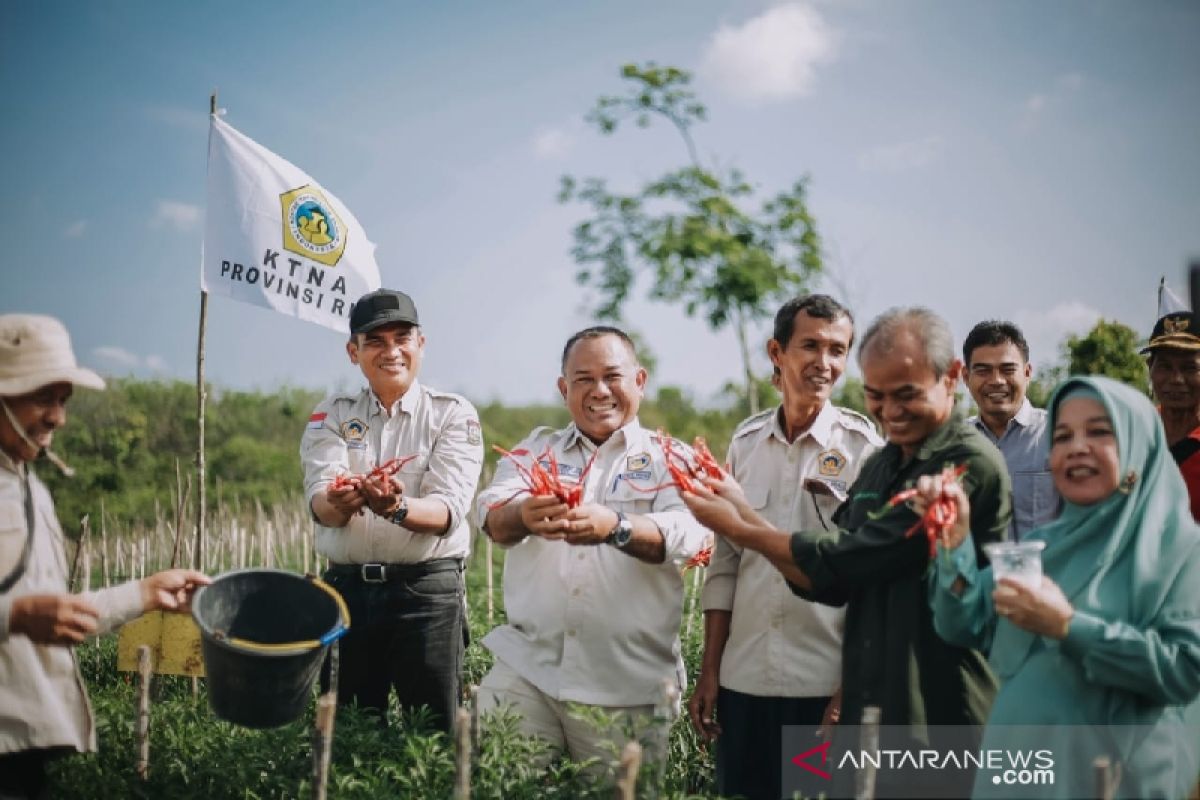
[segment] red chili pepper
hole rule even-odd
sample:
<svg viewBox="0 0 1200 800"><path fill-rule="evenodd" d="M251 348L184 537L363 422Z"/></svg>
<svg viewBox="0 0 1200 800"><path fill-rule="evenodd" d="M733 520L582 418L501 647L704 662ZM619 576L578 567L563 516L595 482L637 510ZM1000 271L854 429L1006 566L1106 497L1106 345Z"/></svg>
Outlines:
<svg viewBox="0 0 1200 800"><path fill-rule="evenodd" d="M638 491L649 493L672 487L685 492L695 492L694 481L704 477L719 479L724 476L724 472L709 450L703 437L696 437L693 444L694 462L675 449L675 440L660 428L657 432L657 436L671 480L653 487L642 487L629 480L629 485Z"/></svg>
<svg viewBox="0 0 1200 800"><path fill-rule="evenodd" d="M938 498L931 502L920 519L905 532L905 538L909 538L919 530L924 529L929 545L930 559L936 556L937 544L958 519L958 507L945 489L949 484L960 480L967 470L967 463L956 467L947 465L942 472L943 488ZM881 516L889 510L919 494L916 488L910 488L896 494L878 511L870 515L873 519Z"/></svg>
<svg viewBox="0 0 1200 800"><path fill-rule="evenodd" d="M521 449L510 452L494 445L495 450L512 461L526 485L505 499L490 505L488 510L493 510L506 504L522 494L528 493L532 496L554 496L570 508L576 508L581 504L586 478L598 453L598 449L592 454L580 475L578 481L563 481L559 475L559 466L553 451L549 448L536 458L532 459L528 467L521 463L519 456L530 456L529 451ZM542 461L547 462L549 469L542 465Z"/></svg>
<svg viewBox="0 0 1200 800"><path fill-rule="evenodd" d="M401 469L404 465L418 457L414 455L391 459L383 464L376 467L364 474L357 474L345 473L337 475L330 484L331 489L338 490L350 487L358 489L370 478L391 477ZM394 480L392 482L398 490L399 486Z"/></svg>
<svg viewBox="0 0 1200 800"><path fill-rule="evenodd" d="M710 563L713 550L713 546L706 546L700 550L697 554L687 561L683 570L684 572L694 567L707 567Z"/></svg>

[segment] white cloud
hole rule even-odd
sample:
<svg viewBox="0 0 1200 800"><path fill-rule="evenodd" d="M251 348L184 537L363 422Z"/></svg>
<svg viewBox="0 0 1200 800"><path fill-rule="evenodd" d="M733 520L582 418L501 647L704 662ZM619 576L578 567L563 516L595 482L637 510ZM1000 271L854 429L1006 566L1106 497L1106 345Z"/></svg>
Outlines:
<svg viewBox="0 0 1200 800"><path fill-rule="evenodd" d="M1023 332L1029 345L1031 362L1038 366L1050 364L1058 360L1061 348L1068 335L1085 335L1102 316L1101 312L1079 301L1068 301L1056 305L1047 310L1024 309L1013 315L1013 321Z"/></svg>
<svg viewBox="0 0 1200 800"><path fill-rule="evenodd" d="M145 364L147 368L156 372L166 372L168 365L163 357L156 355L150 355L145 358Z"/></svg>
<svg viewBox="0 0 1200 800"><path fill-rule="evenodd" d="M834 59L837 49L835 35L814 8L801 3L789 3L771 8L739 26L723 24L713 35L702 57L700 73L733 95L752 102L782 100L807 94L813 86L815 68Z"/></svg>
<svg viewBox="0 0 1200 800"><path fill-rule="evenodd" d="M533 142L533 149L536 156L544 160L556 160L564 158L569 152L574 142L574 137L565 129L554 127L556 128L543 128L536 133Z"/></svg>
<svg viewBox="0 0 1200 800"><path fill-rule="evenodd" d="M119 367L132 368L139 366L142 360L137 355L117 346L107 345L103 345L93 349L93 354L98 358Z"/></svg>
<svg viewBox="0 0 1200 800"><path fill-rule="evenodd" d="M88 222L87 220L78 220L70 225L64 230L63 235L66 238L78 238L82 236L86 230Z"/></svg>
<svg viewBox="0 0 1200 800"><path fill-rule="evenodd" d="M159 199L154 214L150 221L150 225L153 229L168 226L180 232L187 231L193 228L199 220L201 215L201 209L195 205L169 200Z"/></svg>
<svg viewBox="0 0 1200 800"><path fill-rule="evenodd" d="M859 155L857 163L860 170L869 171L893 172L923 167L931 163L940 155L944 144L942 138L937 136L930 136L922 139L875 147Z"/></svg>

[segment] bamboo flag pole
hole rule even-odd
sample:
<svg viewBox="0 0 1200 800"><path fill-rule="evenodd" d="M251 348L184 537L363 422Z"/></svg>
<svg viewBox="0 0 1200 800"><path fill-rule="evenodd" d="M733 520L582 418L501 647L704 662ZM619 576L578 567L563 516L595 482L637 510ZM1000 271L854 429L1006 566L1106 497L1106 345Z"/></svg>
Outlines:
<svg viewBox="0 0 1200 800"><path fill-rule="evenodd" d="M196 532L193 559L195 569L204 571L204 542L206 535L206 505L205 418L206 390L204 372L208 294L206 290L201 289L197 357L197 377L198 445L196 461L197 471L197 501ZM210 96L210 118L217 113L217 94L215 90Z"/></svg>

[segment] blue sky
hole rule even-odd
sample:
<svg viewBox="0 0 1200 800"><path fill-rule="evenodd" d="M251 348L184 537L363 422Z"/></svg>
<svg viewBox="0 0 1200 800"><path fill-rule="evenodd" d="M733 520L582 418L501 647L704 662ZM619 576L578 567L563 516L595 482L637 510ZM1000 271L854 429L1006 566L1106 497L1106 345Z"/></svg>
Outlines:
<svg viewBox="0 0 1200 800"><path fill-rule="evenodd" d="M809 175L811 207L826 243L830 291L849 303L862 323L891 305L923 303L945 314L959 338L979 319L1006 316L1027 329L1035 363L1053 358L1062 338L1104 315L1149 333L1160 274L1181 291L1185 263L1200 253L1200 5L1193 2L757 2L354 3L310 7L279 3L46 2L11 5L0 31L0 74L4 79L3 279L0 312L37 311L65 319L82 361L107 374L194 379L209 92L217 87L227 122L310 173L353 211L375 244L384 282L415 296L428 338L423 378L481 401L552 401L562 340L586 323L587 293L573 282L570 230L582 210L554 202L560 174L603 176L624 190L683 163L682 145L666 128L630 129L602 138L581 121L597 95L620 92L619 65L650 60L691 69L712 120L694 131L704 161L740 168L767 194ZM221 387L272 389L281 383L326 389L358 383L336 332L216 296L209 302L208 377ZM740 373L735 339L660 305L638 300L626 313L659 358L653 383L683 385L703 402Z"/></svg>

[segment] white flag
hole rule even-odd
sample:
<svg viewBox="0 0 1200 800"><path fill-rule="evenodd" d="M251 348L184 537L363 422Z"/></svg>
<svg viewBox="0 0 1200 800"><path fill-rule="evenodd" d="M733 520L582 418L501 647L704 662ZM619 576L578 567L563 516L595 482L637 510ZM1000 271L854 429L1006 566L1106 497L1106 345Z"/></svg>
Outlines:
<svg viewBox="0 0 1200 800"><path fill-rule="evenodd" d="M1171 290L1165 283L1165 276L1160 281L1158 303L1158 317L1160 318L1169 314L1181 311L1189 311L1188 305Z"/></svg>
<svg viewBox="0 0 1200 800"><path fill-rule="evenodd" d="M212 115L210 129L205 233L202 252L201 289L349 333L350 306L363 294L380 288L381 280L372 244L348 208L304 172Z"/></svg>

